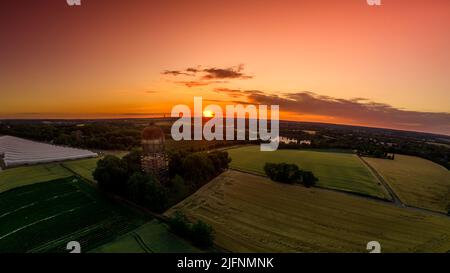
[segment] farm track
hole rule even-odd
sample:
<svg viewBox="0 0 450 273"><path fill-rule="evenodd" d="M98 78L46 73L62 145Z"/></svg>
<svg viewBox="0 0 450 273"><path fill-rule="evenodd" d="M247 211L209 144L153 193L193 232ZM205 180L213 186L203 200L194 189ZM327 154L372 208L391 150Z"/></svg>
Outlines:
<svg viewBox="0 0 450 273"><path fill-rule="evenodd" d="M406 206L400 199L393 189L390 186L381 174L379 174L377 170L373 167L366 161L365 161L363 157L359 156L358 157L361 161L374 175L377 179L384 187L387 190L391 197L394 204L401 207L406 207Z"/></svg>
<svg viewBox="0 0 450 273"><path fill-rule="evenodd" d="M147 253L154 253L154 251L149 247L147 245L144 241L140 235L134 232L132 234L133 237L143 250Z"/></svg>

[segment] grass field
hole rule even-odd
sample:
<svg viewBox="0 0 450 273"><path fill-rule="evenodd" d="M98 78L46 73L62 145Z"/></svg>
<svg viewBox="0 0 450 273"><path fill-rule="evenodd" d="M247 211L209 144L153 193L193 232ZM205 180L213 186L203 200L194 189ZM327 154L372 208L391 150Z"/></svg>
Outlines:
<svg viewBox="0 0 450 273"><path fill-rule="evenodd" d="M448 212L450 208L450 172L442 166L427 160L416 157L399 155L395 155L395 160L388 160L372 158L364 158L368 163L376 169L379 174L383 176L402 201L408 205L425 208L441 212Z"/></svg>
<svg viewBox="0 0 450 273"><path fill-rule="evenodd" d="M216 234L216 243L223 248L235 252L367 252L366 247L367 241L380 241L383 252L445 252L450 250L450 218L397 207L385 202L314 188L308 189L302 186L274 183L266 178L229 170L199 190L199 191L171 209L166 214L171 215L177 210L181 210L190 218L203 220L214 227Z"/></svg>
<svg viewBox="0 0 450 273"><path fill-rule="evenodd" d="M17 188L0 194L0 248L0 252L56 252L65 251L66 242L74 240L81 242L82 252L92 249L134 229L146 222L149 218L135 211L111 202L86 183L72 177Z"/></svg>
<svg viewBox="0 0 450 273"><path fill-rule="evenodd" d="M266 162L277 163L284 162L297 164L302 169L312 171L319 179L318 185L323 187L360 193L386 199L391 199L385 188L381 186L371 172L364 166L358 157L352 153L302 150L280 150L273 152L261 152L259 146L245 146L240 148L232 149L227 150L232 159L231 168L248 172L264 175L264 165Z"/></svg>
<svg viewBox="0 0 450 273"><path fill-rule="evenodd" d="M69 161L62 163L63 166L69 169L75 173L76 173L85 179L92 182L95 182L95 179L94 179L92 174L95 169L97 165L98 160L100 160L100 158L93 158L89 159L79 160L73 161Z"/></svg>
<svg viewBox="0 0 450 273"><path fill-rule="evenodd" d="M77 160L71 160L63 162L59 162L46 164L41 164L30 166L26 166L8 169L0 171L0 193L14 188L33 184L57 179L72 176L73 172L94 183L95 181L91 173L95 170L97 162L101 157L93 158ZM110 154L122 157L129 152L123 151L114 151L108 153Z"/></svg>
<svg viewBox="0 0 450 273"><path fill-rule="evenodd" d="M0 172L0 193L14 188L57 179L72 176L72 173L64 168L58 163L54 163L52 164L46 164L30 166L21 167L4 170Z"/></svg>
<svg viewBox="0 0 450 273"><path fill-rule="evenodd" d="M174 253L185 253L200 252L198 249L192 246L187 242L173 234L168 230L168 226L156 220L153 220L128 234L116 240L93 250L94 253Z"/></svg>

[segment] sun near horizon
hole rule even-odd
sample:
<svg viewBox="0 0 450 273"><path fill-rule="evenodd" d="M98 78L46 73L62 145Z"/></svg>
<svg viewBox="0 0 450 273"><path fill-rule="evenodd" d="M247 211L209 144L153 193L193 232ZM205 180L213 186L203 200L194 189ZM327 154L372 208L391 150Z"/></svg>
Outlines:
<svg viewBox="0 0 450 273"><path fill-rule="evenodd" d="M194 96L203 96L205 100L219 105L243 103L271 105L280 105L280 118L286 120L358 125L445 134L450 136L450 108L449 104L450 38L450 0L383 0L382 6L369 6L366 1L311 0L281 1L274 0L222 1L193 0L189 1L142 0L124 1L85 1L79 6L68 6L65 1L43 1L6 1L0 10L0 32L4 42L0 44L0 119L89 118L116 118L161 116L169 112L174 105L191 103Z"/></svg>

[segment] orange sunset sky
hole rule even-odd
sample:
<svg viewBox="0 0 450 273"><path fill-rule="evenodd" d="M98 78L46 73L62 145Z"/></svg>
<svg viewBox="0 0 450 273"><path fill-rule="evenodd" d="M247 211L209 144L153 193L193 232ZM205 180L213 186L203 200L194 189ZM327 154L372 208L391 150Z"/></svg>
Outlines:
<svg viewBox="0 0 450 273"><path fill-rule="evenodd" d="M439 133L450 135L450 0L382 0L382 6L368 6L365 0L297 0L293 1L245 0L236 1L194 0L129 1L115 0L81 0L81 7L69 7L64 0L2 1L0 9L0 118L84 118L145 117L169 112L175 104L192 104L194 96L202 96L206 103L225 104L229 103L280 104L281 119L362 125Z"/></svg>

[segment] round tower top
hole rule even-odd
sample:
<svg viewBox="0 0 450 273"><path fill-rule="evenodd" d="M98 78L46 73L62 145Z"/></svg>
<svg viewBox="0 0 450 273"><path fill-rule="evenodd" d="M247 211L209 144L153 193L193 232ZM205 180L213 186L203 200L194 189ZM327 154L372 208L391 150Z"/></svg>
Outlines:
<svg viewBox="0 0 450 273"><path fill-rule="evenodd" d="M144 129L142 133L142 139L145 140L149 140L164 139L164 133L161 128L160 128L156 126L149 126L145 128Z"/></svg>

